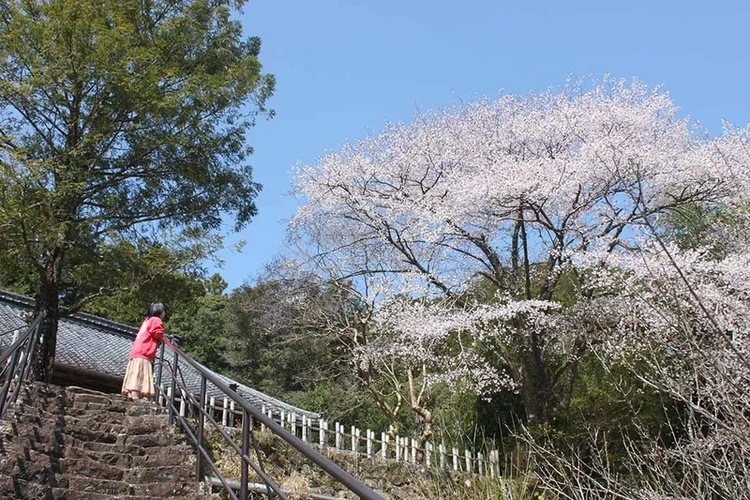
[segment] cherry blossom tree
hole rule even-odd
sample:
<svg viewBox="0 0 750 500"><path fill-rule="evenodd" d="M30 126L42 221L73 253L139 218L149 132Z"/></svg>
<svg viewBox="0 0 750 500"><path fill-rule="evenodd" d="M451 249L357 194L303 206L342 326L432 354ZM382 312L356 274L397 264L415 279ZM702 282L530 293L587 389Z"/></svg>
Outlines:
<svg viewBox="0 0 750 500"><path fill-rule="evenodd" d="M635 437L626 440L626 458L614 468L601 435L594 428L589 450L564 453L524 436L543 485L561 498L577 499L610 498L656 499L677 498L749 498L750 456L750 336L750 218L742 180L744 168L736 164L736 197L723 208L728 215L704 234L702 244L686 250L664 241L657 231L638 251L592 257L592 277L600 288L612 291L612 295L599 297L590 303L591 314L600 318L605 340L592 348L606 369L623 368L644 387L679 403L682 410L657 432L670 436L665 440L643 423L635 405L629 414L638 431ZM625 402L634 399L630 388L617 388ZM623 477L622 469L631 473Z"/></svg>
<svg viewBox="0 0 750 500"><path fill-rule="evenodd" d="M304 201L290 225L291 236L302 247L314 248L310 263L336 267L337 279L354 280L366 278L380 326L389 331L388 347L374 342L366 353L372 361L385 354L438 368L443 380L470 379L479 391L503 387L519 391L530 423L553 424L555 407L564 406L580 359L589 346L588 307L600 294L612 294L589 276L606 262L606 255L632 252L648 240L666 214L697 204L721 203L738 192L747 160L744 131L730 131L719 139L708 139L687 119L681 118L668 94L640 83L607 79L595 85L571 84L559 93L551 91L526 97L505 95L495 100L486 99L420 117L411 124L390 124L379 134L348 145L298 169L293 190ZM489 288L491 292L479 301L476 288Z"/></svg>

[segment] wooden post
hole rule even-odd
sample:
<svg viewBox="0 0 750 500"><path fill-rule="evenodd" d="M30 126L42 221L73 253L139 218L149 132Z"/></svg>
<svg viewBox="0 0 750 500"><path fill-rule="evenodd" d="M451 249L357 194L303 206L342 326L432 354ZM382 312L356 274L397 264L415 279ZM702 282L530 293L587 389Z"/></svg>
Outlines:
<svg viewBox="0 0 750 500"><path fill-rule="evenodd" d="M290 424L290 430L292 434L297 435L297 417L296 413L291 413L289 414Z"/></svg>
<svg viewBox="0 0 750 500"><path fill-rule="evenodd" d="M308 434L309 418L304 415L302 417L302 432L301 430L302 435L301 438L303 442L308 442Z"/></svg>
<svg viewBox="0 0 750 500"><path fill-rule="evenodd" d="M186 413L186 399L187 399L185 391L181 389L180 392L181 396L180 400L180 404L179 413L181 417L185 417Z"/></svg>
<svg viewBox="0 0 750 500"><path fill-rule="evenodd" d="M335 446L336 450L341 449L341 425L339 422L335 422Z"/></svg>
<svg viewBox="0 0 750 500"><path fill-rule="evenodd" d="M284 410L281 410L280 417L280 425L282 428L286 428L287 424L287 420L286 413Z"/></svg>
<svg viewBox="0 0 750 500"><path fill-rule="evenodd" d="M202 406L201 410L198 415L201 420L201 424L204 428L207 422L207 418L203 412L208 412L208 403L209 397L205 388L202 388L203 394L203 398L201 402Z"/></svg>
<svg viewBox="0 0 750 500"><path fill-rule="evenodd" d="M227 427L228 423L228 414L229 402L228 400L225 396L223 401L222 416L222 425Z"/></svg>
<svg viewBox="0 0 750 500"><path fill-rule="evenodd" d="M395 446L395 457L396 461L402 460L401 459L401 440L400 436L396 435L394 440Z"/></svg>
<svg viewBox="0 0 750 500"><path fill-rule="evenodd" d="M433 442L429 441L425 443L425 465L429 467L431 466L432 450L432 443Z"/></svg>
<svg viewBox="0 0 750 500"><path fill-rule="evenodd" d="M467 449L465 449L465 454L464 452L465 458L466 472L472 473L471 472L473 471L472 462L472 452Z"/></svg>
<svg viewBox="0 0 750 500"><path fill-rule="evenodd" d="M355 426L351 426L351 450L354 452L358 451L357 450L357 445L358 445L356 436L357 430Z"/></svg>
<svg viewBox="0 0 750 500"><path fill-rule="evenodd" d="M412 463L416 463L417 461L417 442L413 437L411 440L411 459Z"/></svg>
<svg viewBox="0 0 750 500"><path fill-rule="evenodd" d="M166 388L167 400L167 404L171 405L173 401L172 388L173 387L169 386Z"/></svg>
<svg viewBox="0 0 750 500"><path fill-rule="evenodd" d="M484 467L484 458L482 453L478 451L477 456L478 473L480 476L484 475L485 470Z"/></svg>
<svg viewBox="0 0 750 500"><path fill-rule="evenodd" d="M326 447L327 443L326 436L326 429L327 423L324 419L319 419L318 423L319 427L319 444L321 448L321 449Z"/></svg>
<svg viewBox="0 0 750 500"><path fill-rule="evenodd" d="M440 469L445 469L446 467L446 451L445 446L442 442L439 446L439 465Z"/></svg>
<svg viewBox="0 0 750 500"><path fill-rule="evenodd" d="M235 417L235 403L232 399L230 402L229 422L228 425L230 427L234 427Z"/></svg>
<svg viewBox="0 0 750 500"><path fill-rule="evenodd" d="M367 441L366 450L367 456L368 458L372 458L373 454L373 442L375 438L375 433L369 429L367 429L366 432L367 436L366 437Z"/></svg>
<svg viewBox="0 0 750 500"><path fill-rule="evenodd" d="M453 468L454 472L459 470L458 455L458 449L455 447L452 448L452 454Z"/></svg>
<svg viewBox="0 0 750 500"><path fill-rule="evenodd" d="M495 469L494 465L495 457L495 450L491 450L490 452L489 459L489 467L490 475L493 479L495 476Z"/></svg>
<svg viewBox="0 0 750 500"><path fill-rule="evenodd" d="M384 460L388 458L389 437L391 437L389 435L382 431L381 436L381 455Z"/></svg>
<svg viewBox="0 0 750 500"><path fill-rule="evenodd" d="M265 405L262 405L261 410L262 414L265 415L267 414L267 410ZM266 429L265 424L261 423L260 427L261 431L265 431Z"/></svg>

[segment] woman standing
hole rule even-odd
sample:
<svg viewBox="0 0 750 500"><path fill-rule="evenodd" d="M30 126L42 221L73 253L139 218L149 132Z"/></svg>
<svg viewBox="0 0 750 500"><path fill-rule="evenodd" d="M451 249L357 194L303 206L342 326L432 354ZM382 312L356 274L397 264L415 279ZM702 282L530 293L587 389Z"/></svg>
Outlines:
<svg viewBox="0 0 750 500"><path fill-rule="evenodd" d="M165 315L165 309L163 303L152 303L147 316L142 324L131 349L121 391L122 395L131 399L136 400L143 397L150 398L154 396L153 366L158 344L162 339L164 334L163 320Z"/></svg>

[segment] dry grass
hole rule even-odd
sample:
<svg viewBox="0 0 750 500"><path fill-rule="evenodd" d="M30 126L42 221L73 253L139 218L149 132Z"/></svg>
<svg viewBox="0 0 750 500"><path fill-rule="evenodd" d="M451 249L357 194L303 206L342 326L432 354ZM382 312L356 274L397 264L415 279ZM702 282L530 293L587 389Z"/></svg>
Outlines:
<svg viewBox="0 0 750 500"><path fill-rule="evenodd" d="M511 500L534 500L542 498L538 493L533 482L527 478L513 479L498 479L426 468L420 465L379 459L368 459L352 453L328 448L322 452L325 456L376 490L387 499L434 500L444 499L457 500L483 500L488 499ZM268 432L255 432L265 471L287 492L297 498L304 498L305 493L317 493L343 498L351 498L340 484L276 436ZM225 443L223 438L216 430L207 430L206 439L216 464L224 477L235 480L240 478L240 462L236 452ZM251 469L249 476L250 482L263 482ZM233 438L239 441L239 429L230 429ZM251 457L256 458L255 452L251 451Z"/></svg>

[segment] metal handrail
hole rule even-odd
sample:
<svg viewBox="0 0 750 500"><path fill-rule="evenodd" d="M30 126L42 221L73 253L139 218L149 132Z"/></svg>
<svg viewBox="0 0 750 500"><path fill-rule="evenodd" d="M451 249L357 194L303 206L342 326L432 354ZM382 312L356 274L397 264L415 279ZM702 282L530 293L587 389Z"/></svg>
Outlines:
<svg viewBox="0 0 750 500"><path fill-rule="evenodd" d="M41 312L26 329L0 356L0 365L5 365L4 373L5 375L3 383L0 387L0 419L2 419L9 405L17 401L21 386L25 380L30 370L41 324L43 319L43 315ZM12 386L14 391L9 395Z"/></svg>
<svg viewBox="0 0 750 500"><path fill-rule="evenodd" d="M171 374L171 398L165 398L169 405L170 421L178 414L177 420L186 431L198 448L200 455L209 458L202 442L204 422L207 420L214 424L223 436L238 453L242 462L240 489L240 500L247 500L247 466L252 467L266 483L269 489L281 497L286 498L259 464L253 464L249 454L249 441L253 438L252 429L247 416L263 425L323 470L362 500L385 500L381 496L309 445L287 430L231 389L227 383L188 356L168 339L164 338L159 357L160 361L157 372L157 392L154 398L158 401L164 363L164 346L173 352L173 362L166 365ZM244 411L242 447L233 442L229 436L204 408L206 399L206 382L209 382ZM178 385L199 413L198 418L197 429L193 429L185 417L179 414L173 400ZM200 375L202 388L197 402L184 385L179 368L180 359ZM203 479L202 461L199 455L197 466L198 481ZM220 480L231 497L236 498L226 480L219 475ZM209 465L219 474L213 463L209 460Z"/></svg>
<svg viewBox="0 0 750 500"><path fill-rule="evenodd" d="M261 465L253 462L246 451L241 450L231 437L207 411L198 402L182 383L178 382L177 384L190 402L193 407L200 408L201 416L210 421L225 440L239 455L265 482L269 491L276 493L283 500L289 500L283 492L277 484L266 474ZM175 404L173 398L168 399L170 407L170 413L180 424L185 430L191 440L197 446L200 453L207 461L216 474L219 480L227 491L231 498L237 499L230 485L231 482L222 477L220 472L202 445L198 447L198 443L202 441L198 436L196 431L185 417L179 413ZM243 442L245 436L249 438L251 434L249 428L243 436ZM198 477L204 476L200 470L196 473ZM171 366L168 362L167 367L172 374Z"/></svg>

